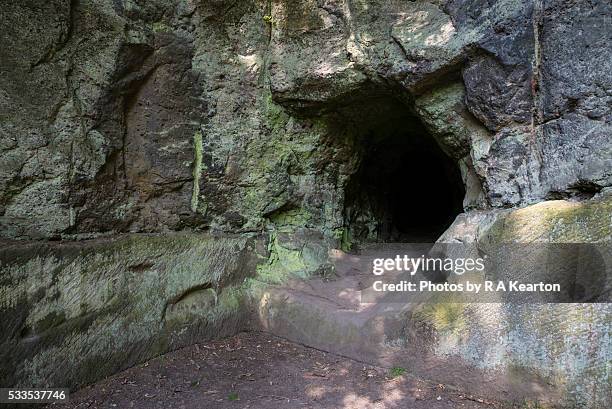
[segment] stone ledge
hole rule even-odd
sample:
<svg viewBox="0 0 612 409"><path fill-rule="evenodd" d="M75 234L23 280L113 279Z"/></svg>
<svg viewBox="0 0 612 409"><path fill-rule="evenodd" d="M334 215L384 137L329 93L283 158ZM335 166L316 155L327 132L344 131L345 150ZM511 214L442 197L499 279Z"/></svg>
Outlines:
<svg viewBox="0 0 612 409"><path fill-rule="evenodd" d="M59 385L75 388L95 381L163 353L200 340L232 335L244 327L244 280L255 274L257 264L267 256L265 239L259 237L195 234L146 235L137 234L80 242L3 242L0 251L0 312L3 318L1 324L0 385L38 387Z"/></svg>

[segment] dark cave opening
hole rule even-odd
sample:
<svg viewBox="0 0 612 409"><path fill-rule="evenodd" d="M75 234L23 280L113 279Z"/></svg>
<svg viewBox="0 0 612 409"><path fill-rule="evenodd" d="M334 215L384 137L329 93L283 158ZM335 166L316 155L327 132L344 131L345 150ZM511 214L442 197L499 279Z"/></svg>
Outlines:
<svg viewBox="0 0 612 409"><path fill-rule="evenodd" d="M455 161L445 153L416 117L405 113L405 109L397 110L397 104L393 104L393 109L382 109L374 126L366 127L357 140L360 158L359 165L347 184L345 199L345 224L350 242L434 242L463 210L464 186L460 171Z"/></svg>

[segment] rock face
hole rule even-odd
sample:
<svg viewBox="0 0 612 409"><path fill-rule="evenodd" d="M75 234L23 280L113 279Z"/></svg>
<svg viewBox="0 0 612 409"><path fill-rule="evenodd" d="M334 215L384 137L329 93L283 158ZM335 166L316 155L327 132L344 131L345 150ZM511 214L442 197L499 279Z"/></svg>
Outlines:
<svg viewBox="0 0 612 409"><path fill-rule="evenodd" d="M2 317L0 384L18 386L37 385L41 386L64 385L74 388L97 380L165 352L213 336L229 336L245 327L246 313L243 293L245 280L254 275L256 265L266 258L265 244L261 239L242 237L216 237L200 234L176 234L163 236L130 235L84 243L36 243L17 245L4 242L0 251L1 266L0 309Z"/></svg>
<svg viewBox="0 0 612 409"><path fill-rule="evenodd" d="M610 329L610 303L522 304L504 302L490 303L462 303L459 298L450 303L424 304L415 313L418 328L427 327L435 333L434 355L459 357L480 368L501 369L509 380L524 379L535 374L549 385L554 385L558 395L554 400L572 407L606 407L610 405L609 363L612 354L609 343ZM555 259L568 255L568 251L560 252L549 243L592 243L607 254L604 269L607 275L588 278L586 285L597 283L603 288L610 287L610 253L609 244L612 239L612 198L608 195L580 203L561 200L547 201L516 210L471 212L457 219L439 241L446 243L471 243L485 255L503 243L529 243L535 250L535 263L523 254L509 255L509 265L523 266L517 270L532 271L559 268L564 261ZM578 256L566 258L576 264Z"/></svg>
<svg viewBox="0 0 612 409"><path fill-rule="evenodd" d="M279 336L366 362L408 368L412 374L463 388L479 395L525 402L533 401L568 407L606 408L610 406L609 366L612 352L609 344L611 307L609 303L538 303L510 302L501 295L485 299L484 294L478 302L463 293L432 293L425 302L420 294L402 294L395 302L385 301L385 297L396 296L388 292L365 296L361 291L371 277L371 257L394 257L397 253L418 257L425 251L414 244L396 244L396 250L386 245L376 252L366 249L358 255L337 254L334 258L339 276L330 283L317 278L306 282L293 280L280 286L255 286L254 293L258 295L254 309L263 328ZM575 248L561 252L555 243L588 243L607 253L607 275L588 278L587 283L609 289L612 276L609 272L611 258L609 244L612 237L612 197L606 196L583 202L573 202L562 200L547 201L515 210L470 211L460 216L440 239L433 251L443 250L447 245L446 256L460 257L489 255L502 244L519 243L533 252L510 252L507 257L513 274L509 279L530 282L517 275L526 272L529 278L538 270L554 271L563 263L553 264L560 256L572 256L564 260L576 268ZM465 280L456 275L447 281ZM350 275L349 271L359 271L362 275ZM472 250L481 252L475 255L465 254ZM477 277L471 276L467 280L478 282Z"/></svg>
<svg viewBox="0 0 612 409"><path fill-rule="evenodd" d="M360 141L387 123L422 122L444 151L459 163L467 188L466 207L512 207L549 199L591 196L611 185L610 108L610 34L605 25L612 12L607 1L588 5L567 0L486 2L471 0L396 2L309 1L291 2L159 1L147 2L51 1L40 7L36 2L9 2L2 15L1 134L0 210L1 236L9 238L84 238L111 232L155 232L210 229L232 232L257 231L282 221L340 237L345 228L344 199L351 178L365 154Z"/></svg>
<svg viewBox="0 0 612 409"><path fill-rule="evenodd" d="M0 258L2 307L8 314L3 344L19 351L2 370L2 383L53 378L60 351L72 344L97 352L86 359L115 355L108 367L90 373L79 362L66 379L92 380L194 338L177 330L166 331L171 322L188 323L192 314L221 323L219 288L238 286L239 278L256 274L266 279L281 279L283 275L327 272L326 249L366 241L397 240L408 237L393 211L418 199L420 206L408 209L437 209L427 196L393 196L373 189L418 186L451 193L452 209L431 230L437 235L464 209L443 239L473 238L490 229L504 239L510 236L501 218L518 226L516 241L531 241L559 203L570 213L588 199L606 197L612 186L612 62L611 3L604 1L542 0L418 0L414 1L348 0L120 0L7 0L0 14L0 239L8 240ZM585 236L575 214L567 226L544 239L555 241L609 241L610 206L597 210L604 227ZM246 242L259 233L268 234L269 259L248 271L234 263L257 253ZM453 177L430 179L432 172L401 164L415 157L432 158L427 167ZM149 273L162 280L128 294L124 288ZM210 234L230 235L233 240L210 243ZM131 361L118 352L124 345L135 353ZM94 287L108 293L92 293L95 305L84 299ZM192 275L211 266L203 280ZM118 344L112 336L128 328ZM115 235L134 237L113 243ZM176 239L178 231L194 235ZM215 326L202 332L211 337Z"/></svg>

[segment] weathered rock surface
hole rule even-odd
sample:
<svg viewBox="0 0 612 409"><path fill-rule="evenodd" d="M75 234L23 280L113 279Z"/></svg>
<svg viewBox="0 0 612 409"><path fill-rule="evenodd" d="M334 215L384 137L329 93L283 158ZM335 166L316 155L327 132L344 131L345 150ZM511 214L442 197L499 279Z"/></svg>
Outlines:
<svg viewBox="0 0 612 409"><path fill-rule="evenodd" d="M383 100L423 123L445 151L460 164L467 188L466 208L509 207L550 199L591 196L611 184L610 111L610 34L605 24L612 14L609 3L597 2L593 7L567 0L486 2L470 0L395 2L309 1L242 2L202 1L109 2L72 2L9 2L2 13L1 135L0 210L1 236L13 238L87 237L107 232L158 232L187 229L212 229L237 232L254 231L278 224L276 219L322 231L329 236L342 236L345 188L360 159L359 135L375 131L388 112L376 111Z"/></svg>
<svg viewBox="0 0 612 409"><path fill-rule="evenodd" d="M572 407L606 407L610 405L609 363L612 357L609 341L610 329L609 317L611 312L609 303L527 304L505 302L484 304L478 303L457 303L460 299L445 301L443 297L440 304L424 304L418 313L436 333L435 354L457 356L480 368L501 369L509 376L519 379L536 374L562 394L556 400ZM530 248L535 249L535 257L531 258L520 253L507 255L509 264L520 271L533 272L548 268L557 269L550 263L579 262L575 247L562 252L549 243L596 243L608 256L602 259L610 263L609 244L612 238L612 197L608 194L581 203L559 200L540 203L516 210L480 212L470 212L456 221L440 239L440 243L473 243L474 247L486 253L503 243L530 243ZM588 278L586 285L596 283L602 288L610 288L610 264L603 267L607 275ZM473 250L471 246L464 246L469 251Z"/></svg>
<svg viewBox="0 0 612 409"><path fill-rule="evenodd" d="M267 258L265 244L260 238L211 236L200 234L175 234L166 236L130 235L90 242L45 243L29 243L3 242L0 252L0 277L1 347L0 384L7 386L38 387L63 385L74 388L94 381L170 350L215 336L231 335L248 325L245 304L245 280L254 275L256 265Z"/></svg>
<svg viewBox="0 0 612 409"><path fill-rule="evenodd" d="M420 257L422 250L410 244L367 247L359 256L335 251L331 257L338 275L329 281L319 278L289 281L282 285L258 285L254 287L255 301L252 307L263 329L294 341L371 363L409 368L412 374L459 387L473 393L518 402L536 402L564 407L605 408L610 406L609 366L612 359L609 316L612 312L609 303L558 303L474 302L462 298L462 294L431 294L429 300L416 293L402 294L404 302L389 302L384 299L395 294L381 293L374 304L372 298L364 298L366 284L371 277L372 258L393 257L398 254ZM486 251L501 243L529 243L532 248L538 243L610 243L612 231L611 211L612 197L608 196L585 202L550 201L515 210L472 211L459 218L436 244L455 243L456 248L471 251L472 247ZM516 258L511 264L525 271L539 270L545 267L539 260ZM600 284L608 289L612 278L608 272L607 281ZM467 257L457 252L446 256Z"/></svg>
<svg viewBox="0 0 612 409"><path fill-rule="evenodd" d="M199 337L227 334L239 327L239 281L254 274L265 283L282 282L286 276L329 272L328 248L351 245L357 225L369 229L363 237L375 239L380 219L360 190L351 196L348 191L377 141L399 133L406 138L428 137L459 168L464 211L440 240L610 242L610 205L603 197L612 187L611 91L612 4L605 1L543 0L432 0L428 1L280 0L121 0L7 0L0 11L0 238L14 240L2 247L0 287L4 312L2 384L42 382L77 386ZM542 312L551 324L538 325L533 309L496 312L498 320L457 337L453 323L438 328L437 355L453 354L471 365L540 368L543 376L579 401L592 393L595 408L605 396L600 359L609 359L609 322L601 321L602 309L576 306L591 328L570 311L552 308ZM249 235L269 232L269 257L261 261ZM574 345L595 345L591 351L580 349L575 359L570 355ZM545 342L531 351L518 344L531 345L543 337ZM212 233L239 235L221 239L209 238ZM475 309L469 318L493 313ZM506 342L506 351L493 345L500 340ZM572 364L576 371L556 376ZM409 178L428 176L413 171Z"/></svg>

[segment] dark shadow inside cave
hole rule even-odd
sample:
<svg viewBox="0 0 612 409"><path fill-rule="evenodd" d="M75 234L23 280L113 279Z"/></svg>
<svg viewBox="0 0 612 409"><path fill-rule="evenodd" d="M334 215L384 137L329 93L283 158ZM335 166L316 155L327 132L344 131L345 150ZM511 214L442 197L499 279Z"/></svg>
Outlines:
<svg viewBox="0 0 612 409"><path fill-rule="evenodd" d="M345 200L345 222L351 242L434 242L463 210L464 186L458 166L438 145L419 120L408 112L403 104L393 101L378 105L370 126L358 125L362 130L356 144L360 155L360 164L347 184Z"/></svg>

